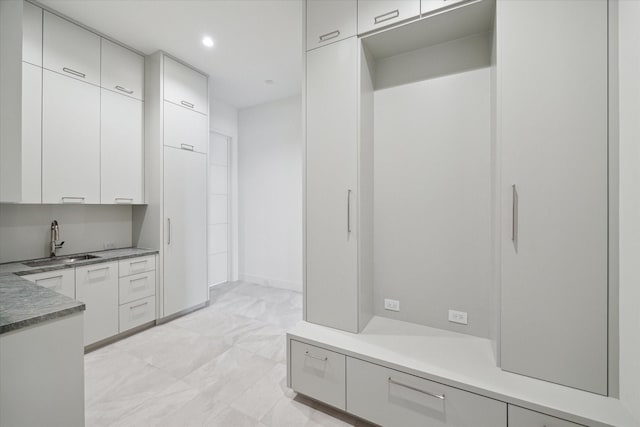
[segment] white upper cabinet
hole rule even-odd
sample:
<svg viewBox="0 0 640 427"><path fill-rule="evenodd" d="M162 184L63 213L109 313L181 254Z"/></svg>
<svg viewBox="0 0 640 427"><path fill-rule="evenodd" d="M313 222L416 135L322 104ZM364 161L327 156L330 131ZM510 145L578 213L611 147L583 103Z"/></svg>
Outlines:
<svg viewBox="0 0 640 427"><path fill-rule="evenodd" d="M375 30L410 19L420 16L420 0L358 0L358 34L362 34L371 31Z"/></svg>
<svg viewBox="0 0 640 427"><path fill-rule="evenodd" d="M434 12L438 10L452 5L463 1L465 0L421 0L421 15L427 15Z"/></svg>
<svg viewBox="0 0 640 427"><path fill-rule="evenodd" d="M43 61L44 68L96 85L100 85L100 37L92 32L50 13L45 11L44 16Z"/></svg>
<svg viewBox="0 0 640 427"><path fill-rule="evenodd" d="M139 99L144 99L144 58L132 51L103 38L101 40L101 87L113 91Z"/></svg>
<svg viewBox="0 0 640 427"><path fill-rule="evenodd" d="M307 0L307 16L306 20L307 38L306 45L308 50L356 35L357 29L357 0Z"/></svg>
<svg viewBox="0 0 640 427"><path fill-rule="evenodd" d="M166 56L164 58L164 99L182 107L199 112L203 114L208 114L208 85L206 76Z"/></svg>
<svg viewBox="0 0 640 427"><path fill-rule="evenodd" d="M100 88L75 80L47 70L43 70L43 139L42 143L43 155L42 165L43 179L43 203L100 203Z"/></svg>
<svg viewBox="0 0 640 427"><path fill-rule="evenodd" d="M34 65L42 66L42 25L43 13L42 9L28 2L23 2L23 61L28 62Z"/></svg>
<svg viewBox="0 0 640 427"><path fill-rule="evenodd" d="M207 153L209 131L209 121L208 116L190 111L166 101L164 103L164 145L203 153Z"/></svg>
<svg viewBox="0 0 640 427"><path fill-rule="evenodd" d="M143 203L143 105L142 101L102 89L101 98L100 154L101 168L101 204L138 204Z"/></svg>
<svg viewBox="0 0 640 427"><path fill-rule="evenodd" d="M42 159L41 152L42 110L42 68L28 63L22 63L22 120L21 163L21 203L41 203L41 163Z"/></svg>

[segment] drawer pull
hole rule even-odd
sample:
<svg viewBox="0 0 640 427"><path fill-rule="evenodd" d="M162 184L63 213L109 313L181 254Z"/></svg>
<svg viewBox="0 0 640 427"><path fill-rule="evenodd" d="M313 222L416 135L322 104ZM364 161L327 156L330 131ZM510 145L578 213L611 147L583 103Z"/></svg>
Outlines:
<svg viewBox="0 0 640 427"><path fill-rule="evenodd" d="M136 261L130 262L130 266L132 267L137 264L145 264L149 261L147 260L139 260L141 261Z"/></svg>
<svg viewBox="0 0 640 427"><path fill-rule="evenodd" d="M115 198L116 205L117 204L132 204L133 202L133 198Z"/></svg>
<svg viewBox="0 0 640 427"><path fill-rule="evenodd" d="M321 357L315 356L309 353L308 349L306 352L305 350L305 356L310 358L325 362L328 361L328 357Z"/></svg>
<svg viewBox="0 0 640 427"><path fill-rule="evenodd" d="M374 20L374 24L378 24L395 18L399 17L399 10L397 9L375 17Z"/></svg>
<svg viewBox="0 0 640 427"><path fill-rule="evenodd" d="M338 37L340 35L340 31L339 30L335 30L335 31L330 32L319 36L319 41L322 42Z"/></svg>
<svg viewBox="0 0 640 427"><path fill-rule="evenodd" d="M108 267L104 267L88 270L87 273L89 273L96 272L104 270L108 270L110 267L106 266Z"/></svg>
<svg viewBox="0 0 640 427"><path fill-rule="evenodd" d="M142 307L148 305L149 302L148 301L144 301L146 302L140 304L134 305L129 307L130 309L131 310Z"/></svg>
<svg viewBox="0 0 640 427"><path fill-rule="evenodd" d="M116 89L120 91L128 94L132 94L134 91L121 86L115 86L115 90Z"/></svg>
<svg viewBox="0 0 640 427"><path fill-rule="evenodd" d="M193 145L181 143L181 148L184 150L190 151L194 151L194 147Z"/></svg>
<svg viewBox="0 0 640 427"><path fill-rule="evenodd" d="M440 395L423 390L403 383L399 382L395 380L390 377L388 377L388 381L391 385L392 384L412 390L438 399L443 400L445 399L445 395L443 394Z"/></svg>
<svg viewBox="0 0 640 427"><path fill-rule="evenodd" d="M48 281L56 279L61 279L64 277L61 275L56 275L58 276L53 276L36 280L35 283L38 284ZM61 288L61 283L59 280L54 286L50 287L51 289L60 288Z"/></svg>
<svg viewBox="0 0 640 427"><path fill-rule="evenodd" d="M195 105L186 101L181 101L181 103L182 105L193 109L195 106Z"/></svg>
<svg viewBox="0 0 640 427"><path fill-rule="evenodd" d="M84 203L85 199L85 197L78 197L64 196L60 199L62 199L62 203Z"/></svg>
<svg viewBox="0 0 640 427"><path fill-rule="evenodd" d="M74 75L78 77L85 78L86 76L85 74L74 70L69 68L64 67L63 70L64 71L70 74Z"/></svg>

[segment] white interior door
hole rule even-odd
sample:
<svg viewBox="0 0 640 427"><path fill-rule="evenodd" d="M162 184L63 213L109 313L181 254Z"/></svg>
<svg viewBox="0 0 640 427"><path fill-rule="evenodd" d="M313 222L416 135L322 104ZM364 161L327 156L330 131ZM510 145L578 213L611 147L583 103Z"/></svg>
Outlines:
<svg viewBox="0 0 640 427"><path fill-rule="evenodd" d="M209 192L208 201L209 205L208 232L208 285L215 285L229 280L229 264L230 260L229 243L230 227L229 202L230 145L230 137L212 131L210 139L209 178Z"/></svg>

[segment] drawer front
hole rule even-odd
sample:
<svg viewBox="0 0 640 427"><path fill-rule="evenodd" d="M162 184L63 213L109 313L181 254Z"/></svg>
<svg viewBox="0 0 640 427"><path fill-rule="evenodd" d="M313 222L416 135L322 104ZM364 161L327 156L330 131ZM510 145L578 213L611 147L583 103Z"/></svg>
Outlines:
<svg viewBox="0 0 640 427"><path fill-rule="evenodd" d="M460 390L360 360L347 357L347 412L381 425L412 427L417 426L494 427L507 427L507 409L505 403Z"/></svg>
<svg viewBox="0 0 640 427"><path fill-rule="evenodd" d="M175 105L169 102L164 102L164 145L179 148L186 149L202 153L207 153L207 149L209 133L209 121L207 116Z"/></svg>
<svg viewBox="0 0 640 427"><path fill-rule="evenodd" d="M313 49L323 45L335 42L355 35L357 30L357 4L356 0L307 0L307 50Z"/></svg>
<svg viewBox="0 0 640 427"><path fill-rule="evenodd" d="M120 306L119 309L119 332L123 332L135 327L155 320L156 307L155 296L151 296L143 299L134 301Z"/></svg>
<svg viewBox="0 0 640 427"><path fill-rule="evenodd" d="M581 427L581 425L537 412L526 409L516 406L508 405L508 411L509 427Z"/></svg>
<svg viewBox="0 0 640 427"><path fill-rule="evenodd" d="M156 280L155 279L155 271L151 271L149 272L141 273L125 277L119 278L119 303L122 304L131 302L143 298L149 297L155 295Z"/></svg>
<svg viewBox="0 0 640 427"><path fill-rule="evenodd" d="M143 100L144 84L144 58L136 53L132 51L103 38L101 41L101 87L128 96L141 100Z"/></svg>
<svg viewBox="0 0 640 427"><path fill-rule="evenodd" d="M377 30L407 20L420 16L420 0L358 0L358 34L362 34L370 31Z"/></svg>
<svg viewBox="0 0 640 427"><path fill-rule="evenodd" d="M421 14L426 15L430 14L440 9L450 6L454 4L462 2L466 0L421 0Z"/></svg>
<svg viewBox="0 0 640 427"><path fill-rule="evenodd" d="M69 77L96 85L100 85L100 36L49 12L45 11L44 16L43 39L43 67Z"/></svg>
<svg viewBox="0 0 640 427"><path fill-rule="evenodd" d="M208 85L206 76L190 68L179 63L171 58L164 57L164 99L173 103L204 114L208 114Z"/></svg>
<svg viewBox="0 0 640 427"><path fill-rule="evenodd" d="M291 340L290 355L291 383L293 390L333 406L340 409L345 410L345 364L346 356L317 347Z"/></svg>
<svg viewBox="0 0 640 427"><path fill-rule="evenodd" d="M140 257L136 258L132 258L119 261L119 276L123 277L144 272L155 271L156 266L155 261L155 254L150 256Z"/></svg>
<svg viewBox="0 0 640 427"><path fill-rule="evenodd" d="M73 268L65 269L22 276L23 278L36 284L47 288L71 298L75 298L75 273Z"/></svg>

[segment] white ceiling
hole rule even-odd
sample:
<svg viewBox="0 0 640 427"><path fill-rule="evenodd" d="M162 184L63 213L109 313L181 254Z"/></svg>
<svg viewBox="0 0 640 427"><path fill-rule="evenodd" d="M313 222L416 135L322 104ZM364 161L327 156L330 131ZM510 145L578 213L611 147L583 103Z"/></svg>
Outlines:
<svg viewBox="0 0 640 427"><path fill-rule="evenodd" d="M209 74L212 98L242 108L291 96L300 92L302 63L302 0L39 0L38 2L146 54L150 54L158 50L163 50ZM201 41L204 35L211 35L216 45L212 48L206 48ZM264 80L273 80L274 84L266 85Z"/></svg>

